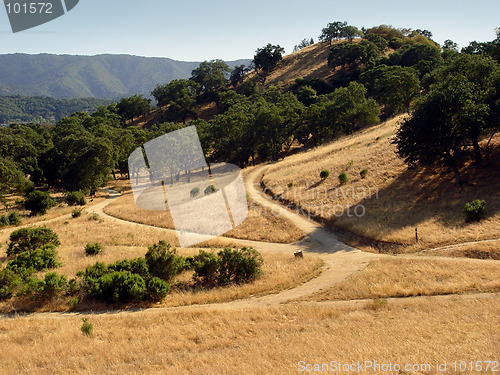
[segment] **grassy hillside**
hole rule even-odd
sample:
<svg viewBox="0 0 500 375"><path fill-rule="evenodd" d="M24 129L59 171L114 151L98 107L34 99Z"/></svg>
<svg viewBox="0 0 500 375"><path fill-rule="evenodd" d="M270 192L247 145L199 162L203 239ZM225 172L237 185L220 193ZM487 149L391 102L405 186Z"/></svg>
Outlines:
<svg viewBox="0 0 500 375"><path fill-rule="evenodd" d="M462 189L455 185L453 173L444 168L434 168L411 170L395 155L396 148L391 142L399 122L404 117L398 117L382 124L307 152L296 154L270 167L264 176L263 182L275 194L282 194L284 198L310 212L333 227L340 228L372 240L403 246L407 251L461 242L500 238L500 198L498 194L500 182L496 172L499 167L500 137L493 138L493 149L488 159L478 170L469 164L465 165L462 172L467 183ZM462 215L464 204L477 198L485 199L487 203L487 219L475 224L466 224ZM338 177L343 171L347 174L349 180L345 185L340 184ZM320 171L327 169L331 175L323 181L320 177ZM419 229L419 242L415 244L415 227ZM363 168L368 170L366 178L359 176ZM294 187L287 187L292 182Z"/></svg>
<svg viewBox="0 0 500 375"><path fill-rule="evenodd" d="M48 96L58 98L85 98L89 97L109 99L114 99L135 94L149 95L156 85L168 82L173 79L190 77L192 70L199 66L199 62L183 62L165 58L150 58L127 55L111 55L81 56L42 54L37 55L19 54L0 55L0 95ZM248 63L248 60L239 60L227 63L231 67L238 65Z"/></svg>

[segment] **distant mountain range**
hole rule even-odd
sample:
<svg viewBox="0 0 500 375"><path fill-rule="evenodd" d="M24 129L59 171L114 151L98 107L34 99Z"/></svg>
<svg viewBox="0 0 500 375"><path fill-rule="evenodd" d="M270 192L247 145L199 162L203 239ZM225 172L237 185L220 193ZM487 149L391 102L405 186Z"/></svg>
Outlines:
<svg viewBox="0 0 500 375"><path fill-rule="evenodd" d="M148 96L157 84L163 84L177 78L189 78L193 69L199 67L199 62L188 62L178 61L167 58L153 58L125 55L113 55L109 54L92 56L41 54L36 55L22 54L5 54L0 56L0 96L20 95L25 96L41 96L57 98L86 98L117 99L135 94L142 94ZM252 61L243 59L226 62L231 68L243 64L247 65Z"/></svg>

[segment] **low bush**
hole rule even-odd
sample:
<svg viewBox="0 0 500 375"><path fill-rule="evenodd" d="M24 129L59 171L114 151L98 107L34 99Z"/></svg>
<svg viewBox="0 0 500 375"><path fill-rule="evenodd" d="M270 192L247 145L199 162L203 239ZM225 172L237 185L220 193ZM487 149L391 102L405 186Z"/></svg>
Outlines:
<svg viewBox="0 0 500 375"><path fill-rule="evenodd" d="M49 269L60 267L61 263L58 261L56 247L50 243L49 245L45 245L40 248L30 251L23 252L16 256L17 257L7 263L7 268L8 268L16 272L20 269L25 269L27 270L32 269L36 271L43 271Z"/></svg>
<svg viewBox="0 0 500 375"><path fill-rule="evenodd" d="M341 185L346 184L349 180L349 179L346 172L342 172L338 177L339 182Z"/></svg>
<svg viewBox="0 0 500 375"><path fill-rule="evenodd" d="M287 186L289 189L293 188L294 184L295 183L291 182L287 184Z"/></svg>
<svg viewBox="0 0 500 375"><path fill-rule="evenodd" d="M21 224L21 217L18 211L13 211L9 213L8 217L10 225L16 226Z"/></svg>
<svg viewBox="0 0 500 375"><path fill-rule="evenodd" d="M186 269L187 265L184 257L177 255L176 249L171 249L171 245L162 240L159 243L149 247L145 256L145 260L149 269L151 275L170 282L174 279L174 277Z"/></svg>
<svg viewBox="0 0 500 375"><path fill-rule="evenodd" d="M49 192L45 191L38 190L34 190L28 194L26 199L24 203L26 209L29 210L31 215L45 214L48 210L56 205L56 201L50 197Z"/></svg>
<svg viewBox="0 0 500 375"><path fill-rule="evenodd" d="M224 286L230 284L238 284L252 281L262 273L261 267L263 262L262 258L258 252L252 248L235 249L225 248L217 253L217 255L211 252L200 251L198 255L194 257L194 279L205 286Z"/></svg>
<svg viewBox="0 0 500 375"><path fill-rule="evenodd" d="M81 216L82 212L82 209L80 208L75 208L72 212L71 214L72 218L76 218Z"/></svg>
<svg viewBox="0 0 500 375"><path fill-rule="evenodd" d="M218 190L214 185L210 185L206 187L204 191L204 194L207 195L217 192Z"/></svg>
<svg viewBox="0 0 500 375"><path fill-rule="evenodd" d="M8 299L12 297L16 288L20 285L22 281L20 276L11 269L8 268L0 270L0 300Z"/></svg>
<svg viewBox="0 0 500 375"><path fill-rule="evenodd" d="M363 180L364 179L367 177L368 173L368 169L364 169L360 171L360 176Z"/></svg>
<svg viewBox="0 0 500 375"><path fill-rule="evenodd" d="M74 192L70 192L66 193L66 195L65 199L67 204L71 206L79 205L80 206L84 206L86 203L85 194L81 191L72 191Z"/></svg>
<svg viewBox="0 0 500 375"><path fill-rule="evenodd" d="M138 258L131 260L124 260L118 261L113 264L107 266L109 271L128 271L132 273L137 274L144 278L145 280L150 278L149 268L144 258Z"/></svg>
<svg viewBox="0 0 500 375"><path fill-rule="evenodd" d="M325 179L329 177L330 173L328 170L322 170L320 173L320 178L324 180Z"/></svg>
<svg viewBox="0 0 500 375"><path fill-rule="evenodd" d="M100 244L96 242L97 243L87 243L85 247L85 254L88 256L93 256L97 255L102 252L102 248Z"/></svg>
<svg viewBox="0 0 500 375"><path fill-rule="evenodd" d="M466 203L463 210L463 214L466 222L477 222L484 218L485 214L486 206L486 202L483 200L477 199L472 202Z"/></svg>
<svg viewBox="0 0 500 375"><path fill-rule="evenodd" d="M4 227L10 225L10 220L9 222L8 216L4 215L3 215L1 216L0 217L0 227Z"/></svg>
<svg viewBox="0 0 500 375"><path fill-rule="evenodd" d="M146 292L146 284L144 280L140 275L134 274L128 271L113 271L102 276L97 279L89 291L90 295L98 299L108 302L118 303L119 302L136 302L142 300Z"/></svg>
<svg viewBox="0 0 500 375"><path fill-rule="evenodd" d="M200 191L199 187L194 187L196 188L191 189L190 194L191 197L197 197L195 196L199 195Z"/></svg>
<svg viewBox="0 0 500 375"><path fill-rule="evenodd" d="M18 295L29 296L39 300L50 300L59 295L66 290L67 284L67 280L65 276L53 272L51 273L47 273L43 279L39 279L35 276L31 276L25 280L19 290Z"/></svg>
<svg viewBox="0 0 500 375"><path fill-rule="evenodd" d="M7 255L10 256L26 251L31 251L46 245L50 245L59 246L60 244L57 234L50 229L45 227L36 227L32 228L25 228L19 229L11 233L10 238L10 242L7 251Z"/></svg>
<svg viewBox="0 0 500 375"><path fill-rule="evenodd" d="M166 281L156 277L153 277L148 280L147 285L147 293L148 299L154 302L161 302L168 294L170 290L170 285Z"/></svg>
<svg viewBox="0 0 500 375"><path fill-rule="evenodd" d="M82 318L82 322L81 331L83 335L92 338L93 336L93 324L89 322L87 318Z"/></svg>

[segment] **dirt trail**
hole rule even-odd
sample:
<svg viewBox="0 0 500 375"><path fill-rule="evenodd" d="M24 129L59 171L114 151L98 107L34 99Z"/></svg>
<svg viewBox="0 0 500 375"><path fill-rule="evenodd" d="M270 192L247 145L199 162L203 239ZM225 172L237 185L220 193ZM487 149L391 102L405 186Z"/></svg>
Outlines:
<svg viewBox="0 0 500 375"><path fill-rule="evenodd" d="M146 309L118 310L101 312L98 314L110 314L114 315L140 313L158 313L165 310L180 311L203 309L208 310L238 310L262 306L273 306L294 301L331 287L366 267L371 261L390 256L364 252L340 242L334 234L307 218L285 208L266 197L262 196L255 187L259 185L256 181L269 166L261 166L248 173L245 179L245 184L248 196L257 202L279 213L289 220L306 234L302 240L292 244L280 244L219 237L219 239L226 240L230 243L236 243L242 246L251 246L262 252L288 251L292 257L294 251L302 250L305 256L313 256L321 258L324 262L321 274L317 277L294 288L277 293L258 297L254 297L221 303L172 307L165 307ZM107 220L138 228L151 226L144 224L136 223L110 216L104 212L104 208L121 194L108 188L109 198L86 209L87 212L95 212ZM28 315L42 318L47 315L64 316L78 315L82 313L40 313ZM368 300L358 300L354 301L332 301L332 303L349 306L368 302ZM454 295L440 296L440 298L458 298ZM174 233L171 229L159 228L167 232ZM472 294L469 298L473 298L477 294ZM10 315L0 315L5 317Z"/></svg>

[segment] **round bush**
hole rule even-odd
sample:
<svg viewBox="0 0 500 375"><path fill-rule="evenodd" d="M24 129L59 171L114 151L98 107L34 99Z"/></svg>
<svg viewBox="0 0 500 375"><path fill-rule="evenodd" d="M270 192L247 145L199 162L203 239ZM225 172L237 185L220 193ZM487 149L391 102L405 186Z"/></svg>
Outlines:
<svg viewBox="0 0 500 375"><path fill-rule="evenodd" d="M31 211L31 215L45 214L48 210L56 205L56 201L50 197L49 192L36 190L29 193L24 203L26 209Z"/></svg>
<svg viewBox="0 0 500 375"><path fill-rule="evenodd" d="M102 248L100 244L96 242L97 243L87 243L85 247L85 254L88 256L94 256L99 254L102 250Z"/></svg>
<svg viewBox="0 0 500 375"><path fill-rule="evenodd" d="M3 215L1 216L0 217L0 227L2 227L10 225L10 220L9 222L8 216Z"/></svg>
<svg viewBox="0 0 500 375"><path fill-rule="evenodd" d="M151 275L162 279L169 282L177 275L185 269L186 265L185 259L181 256L177 255L176 249L171 249L171 246L164 241L159 241L159 243L149 247L145 257L145 259Z"/></svg>
<svg viewBox="0 0 500 375"><path fill-rule="evenodd" d="M200 191L199 187L194 187L196 188L191 189L190 194L191 197L197 197L195 196L199 195Z"/></svg>
<svg viewBox="0 0 500 375"><path fill-rule="evenodd" d="M325 179L329 177L330 173L328 170L322 170L320 173L320 177L321 179Z"/></svg>
<svg viewBox="0 0 500 375"><path fill-rule="evenodd" d="M368 174L368 169L364 169L360 171L360 175L362 179L366 178Z"/></svg>
<svg viewBox="0 0 500 375"><path fill-rule="evenodd" d="M77 205L82 206L86 205L86 201L84 193L81 191L75 191L71 192L66 193L66 201L68 205L73 206Z"/></svg>
<svg viewBox="0 0 500 375"><path fill-rule="evenodd" d="M76 208L72 211L72 218L76 218L81 216L82 212L82 209Z"/></svg>
<svg viewBox="0 0 500 375"><path fill-rule="evenodd" d="M206 187L204 191L204 194L207 195L217 192L218 190L214 185L210 185Z"/></svg>
<svg viewBox="0 0 500 375"><path fill-rule="evenodd" d="M466 203L463 210L463 214L465 218L466 222L477 222L484 218L485 214L486 206L486 202L483 200L477 199L470 203Z"/></svg>
<svg viewBox="0 0 500 375"><path fill-rule="evenodd" d="M158 302L162 301L168 294L170 289L170 285L165 281L157 277L153 277L149 279L147 285L147 289L148 297L151 301Z"/></svg>
<svg viewBox="0 0 500 375"><path fill-rule="evenodd" d="M338 177L340 184L342 184L342 185L348 182L349 180L347 175L346 172L342 172Z"/></svg>

